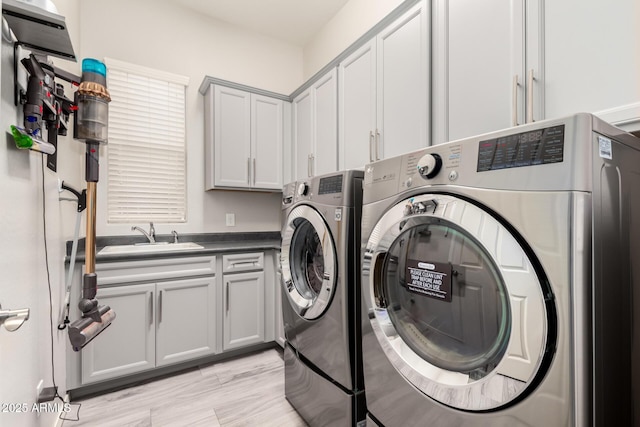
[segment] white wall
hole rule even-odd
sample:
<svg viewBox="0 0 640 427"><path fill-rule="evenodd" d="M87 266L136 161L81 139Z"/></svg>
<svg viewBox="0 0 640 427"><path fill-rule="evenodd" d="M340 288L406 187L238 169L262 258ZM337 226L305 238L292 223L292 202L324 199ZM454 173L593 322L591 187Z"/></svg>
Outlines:
<svg viewBox="0 0 640 427"><path fill-rule="evenodd" d="M47 387L52 385L50 317L48 275L51 281L54 325L53 338L56 382L63 394L65 387L64 347L67 342L66 332L59 332L56 327L59 317L61 302L64 298L64 242L71 238L69 231L75 216L75 204L58 201L57 178L63 178L76 187L81 184L79 170L80 144L69 137L58 137L58 173L53 173L44 166L44 182L42 176L42 155L35 152L18 150L12 138L7 132L11 124L22 125L21 107L14 106L13 46L3 33L0 69L0 98L0 128L3 136L0 145L0 227L2 239L0 245L0 303L3 309L30 308L30 316L20 329L11 333L0 327L0 402L27 405L27 413L0 413L0 425L23 426L53 426L58 413L44 413L39 416L31 411L36 395L36 387L41 378ZM47 249L49 261L49 276L46 269L43 224L42 187L44 183ZM21 81L26 82L26 74L20 65ZM67 84L67 94L73 93ZM55 61L59 66L66 61Z"/></svg>
<svg viewBox="0 0 640 427"><path fill-rule="evenodd" d="M304 48L304 61L303 74L305 82L323 67L331 61L394 9L404 2L404 0L350 0L307 44Z"/></svg>
<svg viewBox="0 0 640 427"><path fill-rule="evenodd" d="M302 49L276 40L242 30L226 23L208 18L170 2L113 0L107 1L88 0L80 2L80 53L82 57L111 58L190 77L187 93L187 112L188 222L183 224L155 224L157 234L167 234L174 229L181 233L257 231L276 231L280 229L280 194L231 191L204 192L204 124L203 97L197 91L205 75L211 76L287 95L302 84ZM99 185L98 225L97 230L99 235L131 234L131 224L119 225L106 225L104 205L105 199L104 187ZM236 227L226 227L224 215L228 212L236 214ZM101 159L106 159L105 149Z"/></svg>

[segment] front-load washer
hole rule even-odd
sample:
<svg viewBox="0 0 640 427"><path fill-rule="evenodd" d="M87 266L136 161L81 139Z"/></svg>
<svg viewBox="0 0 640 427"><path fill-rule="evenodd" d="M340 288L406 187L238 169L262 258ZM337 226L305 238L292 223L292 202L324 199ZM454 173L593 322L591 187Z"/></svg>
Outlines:
<svg viewBox="0 0 640 427"><path fill-rule="evenodd" d="M311 426L348 426L363 423L366 413L364 400L361 352L360 271L360 227L363 171L351 170L319 176L285 186L283 193L281 265L282 272L283 318L285 333L285 394L290 403Z"/></svg>
<svg viewBox="0 0 640 427"><path fill-rule="evenodd" d="M368 422L386 426L493 426L640 426L640 140L585 113L562 119L544 121L436 146L367 165L363 187L362 247L363 324L363 360Z"/></svg>

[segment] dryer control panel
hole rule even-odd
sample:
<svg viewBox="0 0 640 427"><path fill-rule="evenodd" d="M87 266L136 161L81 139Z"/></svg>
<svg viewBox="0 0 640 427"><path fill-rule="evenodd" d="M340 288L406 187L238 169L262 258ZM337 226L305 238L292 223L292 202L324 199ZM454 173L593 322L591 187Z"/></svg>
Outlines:
<svg viewBox="0 0 640 427"><path fill-rule="evenodd" d="M611 138L618 138L621 131L606 124L590 114L578 114L568 117L538 122L432 146L399 156L367 164L365 168L364 185L367 190L363 196L366 203L425 186L450 186L523 191L559 191L564 190L589 191L591 187L590 169L584 166L590 164L593 155L599 153L592 148L597 141L597 134L607 135ZM605 147L602 156L609 154Z"/></svg>
<svg viewBox="0 0 640 427"><path fill-rule="evenodd" d="M478 150L477 171L482 172L501 169L521 167L554 163L562 162L564 157L564 143L565 125L556 126L479 141Z"/></svg>

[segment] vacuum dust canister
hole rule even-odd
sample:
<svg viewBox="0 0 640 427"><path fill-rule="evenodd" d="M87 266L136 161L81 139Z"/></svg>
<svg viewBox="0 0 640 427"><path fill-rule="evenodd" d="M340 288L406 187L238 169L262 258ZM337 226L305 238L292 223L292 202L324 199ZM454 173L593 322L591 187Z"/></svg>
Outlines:
<svg viewBox="0 0 640 427"><path fill-rule="evenodd" d="M87 58L82 61L82 78L75 96L75 101L78 108L75 115L74 138L80 140L103 143L107 143L108 131L108 104L111 100L107 87L106 80L106 67L104 63L94 59Z"/></svg>

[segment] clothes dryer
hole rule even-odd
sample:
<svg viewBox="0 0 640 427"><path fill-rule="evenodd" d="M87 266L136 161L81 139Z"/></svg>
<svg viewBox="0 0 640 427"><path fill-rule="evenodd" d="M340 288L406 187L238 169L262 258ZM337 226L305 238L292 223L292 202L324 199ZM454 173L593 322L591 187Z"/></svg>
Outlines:
<svg viewBox="0 0 640 427"><path fill-rule="evenodd" d="M368 421L384 426L493 426L640 426L640 162L640 140L586 113L562 119L539 122L428 148L366 166L363 190L363 351Z"/></svg>
<svg viewBox="0 0 640 427"><path fill-rule="evenodd" d="M361 307L359 262L360 258L360 227L363 171L351 170L316 177L285 186L283 194L281 267L282 271L283 315L286 342L284 350L285 366L285 394L290 403L311 426L343 426L356 425L364 421L365 411L361 354Z"/></svg>

